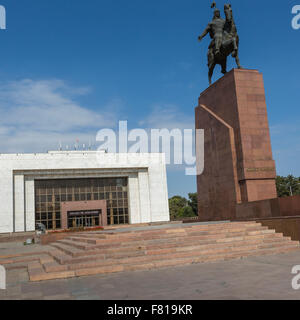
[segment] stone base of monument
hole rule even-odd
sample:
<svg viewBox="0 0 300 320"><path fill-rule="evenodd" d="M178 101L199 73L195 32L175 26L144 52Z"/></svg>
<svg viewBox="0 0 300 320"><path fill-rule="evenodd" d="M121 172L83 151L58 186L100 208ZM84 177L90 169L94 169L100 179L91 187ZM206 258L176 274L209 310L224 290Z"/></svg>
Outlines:
<svg viewBox="0 0 300 320"><path fill-rule="evenodd" d="M236 219L240 217L239 204L272 199L277 197L275 181L276 175L275 162L273 161L263 79L262 74L256 70L233 69L203 92L200 96L198 106L196 110L196 129L204 129L205 134L204 165L204 173L197 177L199 212L200 218L204 220L217 220Z"/></svg>
<svg viewBox="0 0 300 320"><path fill-rule="evenodd" d="M276 175L275 163L273 159L271 145L264 86L262 74L256 70L234 69L201 93L195 112L196 118L196 129L204 129L204 172L197 177L199 221L247 220L268 219L300 216L300 196L290 197L282 199L277 198L275 179ZM299 237L294 235L291 224L289 228L280 228L279 220L277 220L277 230L287 229L284 235Z"/></svg>

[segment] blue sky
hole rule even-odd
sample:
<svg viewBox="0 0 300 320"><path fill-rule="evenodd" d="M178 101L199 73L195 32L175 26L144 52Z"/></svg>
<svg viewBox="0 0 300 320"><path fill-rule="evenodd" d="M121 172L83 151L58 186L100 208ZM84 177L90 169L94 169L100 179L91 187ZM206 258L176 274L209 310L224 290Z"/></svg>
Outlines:
<svg viewBox="0 0 300 320"><path fill-rule="evenodd" d="M209 38L198 44L197 36L201 33L212 16L211 1L187 0L84 0L0 0L0 4L5 6L7 11L7 30L0 30L0 59L0 152L42 152L57 148L59 139L65 145L74 143L77 137L83 144L94 138L98 130L105 127L115 128L119 120L128 120L129 128L145 127L194 128L194 109L199 95L207 86L206 54ZM299 177L300 135L299 123L300 109L299 59L300 55L300 30L296 31L291 28L292 7L300 2L284 0L277 1L231 0L240 39L240 58L243 67L257 69L263 73L264 77L274 157L276 161L278 174L285 175L291 173ZM195 177L185 177L184 167L168 168L169 196L196 191ZM234 66L234 61L229 57L228 71ZM217 1L220 10L226 1ZM220 76L218 66L213 80Z"/></svg>

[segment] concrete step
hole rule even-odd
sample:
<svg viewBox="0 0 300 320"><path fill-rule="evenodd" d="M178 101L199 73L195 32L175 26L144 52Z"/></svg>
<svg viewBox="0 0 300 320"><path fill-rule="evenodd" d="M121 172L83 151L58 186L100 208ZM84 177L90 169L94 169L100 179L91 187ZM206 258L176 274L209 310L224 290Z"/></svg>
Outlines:
<svg viewBox="0 0 300 320"><path fill-rule="evenodd" d="M166 267L181 266L189 264L204 263L216 262L221 261L235 259L239 259L251 256L269 255L274 254L279 254L286 253L292 251L299 250L299 246L295 247L296 246L286 246L276 249L263 249L252 251L244 251L231 253L210 255L203 256L197 257L191 257L178 259L174 259L159 261L155 261L151 263L132 264L124 265L124 271L146 270L159 268ZM88 267L84 270L86 275L88 275ZM94 270L91 268L91 274L94 274ZM81 273L84 271L80 269ZM77 274L80 272L76 272Z"/></svg>
<svg viewBox="0 0 300 320"><path fill-rule="evenodd" d="M265 243L265 242L258 245L259 250L260 249L269 248L276 248L288 245L293 246L299 247L299 242L295 241L281 241L279 242L275 242L269 243L271 242Z"/></svg>
<svg viewBox="0 0 300 320"><path fill-rule="evenodd" d="M93 255L99 253L99 249L86 250L82 250L66 244L59 242L49 244L53 247L59 250L64 254L66 254L72 256L80 256L84 255L86 256ZM104 255L103 256L104 258Z"/></svg>
<svg viewBox="0 0 300 320"><path fill-rule="evenodd" d="M44 252L37 255L31 255L25 254L24 256L18 255L16 255L8 259L6 259L0 260L0 265L1 265L5 266L6 270L10 270L23 268L28 266L28 264L35 261L43 263L49 259L49 254L45 252Z"/></svg>
<svg viewBox="0 0 300 320"><path fill-rule="evenodd" d="M35 260L37 261L39 260L39 256L25 256L23 257L22 256L18 257L12 258L0 260L0 265L5 265L3 266L11 265L17 263L27 263Z"/></svg>
<svg viewBox="0 0 300 320"><path fill-rule="evenodd" d="M253 222L239 222L235 223L225 223L205 225L189 225L185 227L169 228L105 233L101 232L79 233L58 241L51 244L52 249L49 254L28 262L28 270L31 281L38 281L87 275L139 270L144 270L195 263L202 263L242 258L254 255L274 254L288 252L292 250L300 250L299 242L292 241L281 234ZM22 261L18 265L21 267Z"/></svg>
<svg viewBox="0 0 300 320"><path fill-rule="evenodd" d="M274 230L269 230L266 228L261 229L251 230L245 230L241 232L221 232L209 234L199 232L194 234L189 234L181 235L177 234L169 235L160 235L152 236L148 238L135 237L119 240L121 239L107 239L103 240L92 238L88 239L79 237L72 237L62 240L67 245L71 245L75 242L79 242L79 246L73 245L76 247L84 250L88 245L94 245L94 248L109 248L123 246L134 246L152 244L159 242L164 243L168 241L170 242L174 242L174 238L176 242L190 241L213 240L227 238L229 239L238 236L242 237L243 236L253 235L270 234L275 233Z"/></svg>
<svg viewBox="0 0 300 320"><path fill-rule="evenodd" d="M126 271L148 270L152 269L175 266L181 266L196 263L204 263L235 259L240 259L245 257L254 256L284 253L296 250L299 250L299 243L295 245L284 246L279 248L248 250L227 253L204 255L196 257L186 257L163 260L155 260L150 262L130 263L122 265L107 265L97 266L96 264L87 268L82 264L79 269L50 272L46 272L40 264L32 265L29 269L29 276L31 281L41 281L45 280L65 278L98 274L112 273Z"/></svg>
<svg viewBox="0 0 300 320"><path fill-rule="evenodd" d="M174 246L175 243L178 243L184 246L185 245L191 243L207 241L208 243L213 242L224 241L228 242L235 241L238 237L240 238L251 239L254 235L258 238L274 234L273 230L261 230L260 232L256 232L252 236L249 232L235 233L222 233L214 235L201 235L181 237L173 237L167 239L163 238L144 240L137 240L135 239L116 243L106 244L95 244L83 242L82 243L81 238L76 238L72 237L68 239L61 240L54 244L60 243L78 249L73 251L84 250L88 251L89 250L100 249L104 250L119 251L125 250L131 246L133 251L137 248L142 248L152 246L165 247ZM276 234L276 237L282 237L282 234ZM70 251L72 250L65 247L66 252Z"/></svg>
<svg viewBox="0 0 300 320"><path fill-rule="evenodd" d="M169 235L172 236L175 234L182 234L186 233L199 231L216 233L216 231L221 232L228 232L228 230L236 231L240 231L245 230L245 228L257 228L261 227L261 224L252 222L248 223L238 223L230 223L218 224L204 225L188 226L177 228L169 228L150 230L135 231L121 232L101 233L97 232L89 233L78 233L74 238L81 238L85 242L97 240L102 239L102 240L115 239L136 238L136 239L140 237L145 238L151 237L160 236L160 237ZM266 228L265 226L261 228Z"/></svg>
<svg viewBox="0 0 300 320"><path fill-rule="evenodd" d="M161 249L159 248L148 250L142 249L134 251L127 251L115 253L102 253L102 251L96 252L92 255L72 256L59 254L53 258L59 263L62 264L90 263L93 265L96 261L105 263L106 266L109 261L115 261L119 260L120 265L129 259L131 262L143 260L159 259L163 260L173 258L173 257L169 256L175 254L180 257L185 256L202 255L208 253L219 253L233 251L238 251L246 248L250 250L256 249L260 247L284 246L289 243L288 239L282 238L276 238L271 242L264 242L264 239L257 239L227 243L201 244L195 244L183 247L178 245L170 248ZM148 257L150 258L143 258Z"/></svg>
<svg viewBox="0 0 300 320"><path fill-rule="evenodd" d="M42 281L58 279L63 279L73 277L75 277L75 272L73 271L64 271L50 272L46 272L43 267L40 263L36 262L37 263L30 263L28 267L28 272L30 281Z"/></svg>
<svg viewBox="0 0 300 320"><path fill-rule="evenodd" d="M142 241L132 241L116 244L113 247L108 245L93 245L82 242L78 242L73 240L64 239L52 244L53 247L55 247L68 254L74 256L90 255L97 254L100 249L102 253L109 253L126 252L138 250L170 248L175 247L179 245L183 247L188 246L192 243L197 244L209 244L226 242L227 243L238 241L244 241L256 239L262 239L275 236L275 238L283 238L281 234L276 234L271 231L273 230L263 230L259 233L255 233L254 235L248 235L248 233L238 234L224 234L213 236L199 236L185 237L184 239L178 238L165 239Z"/></svg>
<svg viewBox="0 0 300 320"><path fill-rule="evenodd" d="M11 259L21 257L27 257L39 255L47 254L47 251L35 251L31 252L23 252L12 254L10 254L0 255L0 261L4 260L5 259Z"/></svg>

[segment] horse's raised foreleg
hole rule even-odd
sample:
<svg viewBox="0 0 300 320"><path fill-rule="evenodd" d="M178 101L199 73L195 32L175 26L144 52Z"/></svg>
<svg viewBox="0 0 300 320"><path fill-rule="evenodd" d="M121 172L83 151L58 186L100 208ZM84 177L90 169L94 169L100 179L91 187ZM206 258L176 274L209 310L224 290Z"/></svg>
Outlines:
<svg viewBox="0 0 300 320"><path fill-rule="evenodd" d="M237 41L235 37L233 37L233 47L236 52L238 49Z"/></svg>
<svg viewBox="0 0 300 320"><path fill-rule="evenodd" d="M237 39L234 37L233 36L232 43L233 47L232 56L234 58L236 58L238 54L238 48Z"/></svg>

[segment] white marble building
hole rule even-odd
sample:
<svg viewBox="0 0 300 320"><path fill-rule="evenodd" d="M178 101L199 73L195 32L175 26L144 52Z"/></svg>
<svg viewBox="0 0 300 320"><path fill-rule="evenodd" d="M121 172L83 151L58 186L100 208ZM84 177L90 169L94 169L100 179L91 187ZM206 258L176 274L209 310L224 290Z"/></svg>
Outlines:
<svg viewBox="0 0 300 320"><path fill-rule="evenodd" d="M42 154L0 154L0 233L22 232L35 230L36 216L36 206L35 181L67 179L112 178L125 178L128 185L128 212L130 224L169 221L168 195L165 159L164 154L114 154L92 151L55 151Z"/></svg>

